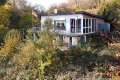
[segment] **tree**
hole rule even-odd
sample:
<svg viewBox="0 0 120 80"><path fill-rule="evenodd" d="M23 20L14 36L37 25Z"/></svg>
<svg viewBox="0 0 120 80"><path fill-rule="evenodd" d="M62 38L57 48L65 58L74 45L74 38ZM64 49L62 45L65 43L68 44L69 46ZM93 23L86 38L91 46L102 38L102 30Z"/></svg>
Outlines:
<svg viewBox="0 0 120 80"><path fill-rule="evenodd" d="M0 43L5 42L3 40L5 36L8 31L8 28L10 24L10 22L11 10L12 10L11 7L7 6L0 6L0 36L1 34L0 39Z"/></svg>
<svg viewBox="0 0 120 80"><path fill-rule="evenodd" d="M62 3L58 5L54 5L50 7L48 11L51 13L53 13L55 8L58 9L58 13L63 12L72 12L85 11L92 13L97 13L98 5L99 7L100 0L68 0L68 3Z"/></svg>
<svg viewBox="0 0 120 80"><path fill-rule="evenodd" d="M111 26L111 34L109 34L110 37L112 34L112 39L110 38L112 40L112 42L119 42L120 39L119 35L120 37L120 0L105 0L101 2L99 9L98 14L102 16L107 20L105 21L107 21L111 24L110 28ZM108 36L107 37L109 38Z"/></svg>
<svg viewBox="0 0 120 80"><path fill-rule="evenodd" d="M12 10L11 7L3 6L1 6L0 9L0 25L2 25L6 27L7 27L11 24L8 23L10 23L10 19L11 11Z"/></svg>
<svg viewBox="0 0 120 80"><path fill-rule="evenodd" d="M0 6L5 4L7 1L8 0L0 0Z"/></svg>
<svg viewBox="0 0 120 80"><path fill-rule="evenodd" d="M20 22L20 28L28 29L32 27L35 27L39 22L37 21L39 21L38 17L33 16L31 13L25 13L27 14L23 14L21 17Z"/></svg>
<svg viewBox="0 0 120 80"><path fill-rule="evenodd" d="M16 11L14 11L12 10L10 18L10 24L9 28L12 29L20 29L20 25L21 27L20 22L21 17L20 14Z"/></svg>
<svg viewBox="0 0 120 80"><path fill-rule="evenodd" d="M55 54L56 49L59 47L59 43L57 38L57 34L55 32L51 32L52 29L53 31L54 27L52 24L52 20L51 19L47 19L44 24L43 29L44 30L40 32L38 41L35 42L36 48L36 52L34 56L35 59L37 59L33 61L37 62L37 66L36 66L38 69L39 76L41 79L45 79L44 78L45 71L44 71L46 67L50 65L52 63L52 59Z"/></svg>
<svg viewBox="0 0 120 80"><path fill-rule="evenodd" d="M24 79L26 78L31 79L33 80L38 78L39 79L44 80L45 76L44 78L45 72L45 68L49 66L52 62L52 58L54 58L55 52L59 45L58 41L57 43L57 38L55 37L57 37L56 33L50 31L54 28L54 27L51 22L53 22L49 19L48 18L45 22L44 26L44 30L39 33L39 37L37 41L35 42L29 38L27 39L25 43L22 43L24 44L20 46L18 54L15 55L14 58L10 58L12 59L10 62L12 61L12 64L16 66L11 66L13 67L6 70L11 70L12 68L12 74L10 71L7 76L9 79L13 79L13 75L15 78L15 79L19 79L23 78ZM15 46L15 50L17 47L18 46ZM13 54L15 53L14 51ZM9 65L8 63L7 65ZM12 44L11 45L12 47ZM11 53L12 55L12 52Z"/></svg>
<svg viewBox="0 0 120 80"><path fill-rule="evenodd" d="M108 0L102 2L98 13L105 18L113 25L118 23L120 19L120 0L115 0L107 1Z"/></svg>

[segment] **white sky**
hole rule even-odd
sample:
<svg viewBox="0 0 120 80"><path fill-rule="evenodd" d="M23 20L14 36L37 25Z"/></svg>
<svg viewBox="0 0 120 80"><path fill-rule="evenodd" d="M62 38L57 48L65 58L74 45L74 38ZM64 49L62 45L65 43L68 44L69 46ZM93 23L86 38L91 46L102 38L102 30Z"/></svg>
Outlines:
<svg viewBox="0 0 120 80"><path fill-rule="evenodd" d="M69 0L28 0L29 3L33 5L38 4L42 5L45 9L48 9L51 5L58 4L63 2L67 2Z"/></svg>

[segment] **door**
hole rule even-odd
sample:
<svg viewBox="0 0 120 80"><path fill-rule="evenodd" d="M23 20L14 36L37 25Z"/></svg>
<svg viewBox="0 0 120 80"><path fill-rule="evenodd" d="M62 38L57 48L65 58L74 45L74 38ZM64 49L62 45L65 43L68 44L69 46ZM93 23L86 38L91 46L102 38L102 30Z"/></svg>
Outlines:
<svg viewBox="0 0 120 80"><path fill-rule="evenodd" d="M75 19L70 19L70 27L71 33L75 33Z"/></svg>

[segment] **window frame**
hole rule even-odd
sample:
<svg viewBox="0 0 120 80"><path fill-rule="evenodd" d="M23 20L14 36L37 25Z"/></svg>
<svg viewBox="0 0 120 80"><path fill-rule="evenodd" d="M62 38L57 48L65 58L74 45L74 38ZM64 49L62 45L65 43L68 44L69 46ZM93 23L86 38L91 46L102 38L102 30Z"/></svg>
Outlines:
<svg viewBox="0 0 120 80"><path fill-rule="evenodd" d="M96 20L97 22L96 18L83 18L83 34L85 34L92 33L96 31Z"/></svg>
<svg viewBox="0 0 120 80"><path fill-rule="evenodd" d="M66 20L54 20L54 24L58 30L66 30ZM57 25L59 22L61 29L58 28ZM62 25L64 24L64 29L62 29L63 26ZM62 26L62 27L61 27Z"/></svg>

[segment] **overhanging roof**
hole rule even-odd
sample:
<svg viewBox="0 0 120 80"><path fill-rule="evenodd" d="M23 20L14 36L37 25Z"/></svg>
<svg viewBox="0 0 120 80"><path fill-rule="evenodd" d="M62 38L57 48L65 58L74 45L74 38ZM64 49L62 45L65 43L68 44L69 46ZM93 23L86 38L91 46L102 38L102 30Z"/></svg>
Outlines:
<svg viewBox="0 0 120 80"><path fill-rule="evenodd" d="M81 14L93 17L97 18L104 19L103 17L98 15L92 14L88 12L82 11L78 11L80 12L67 12L54 14L41 14L41 16L52 16L65 15L70 15Z"/></svg>

